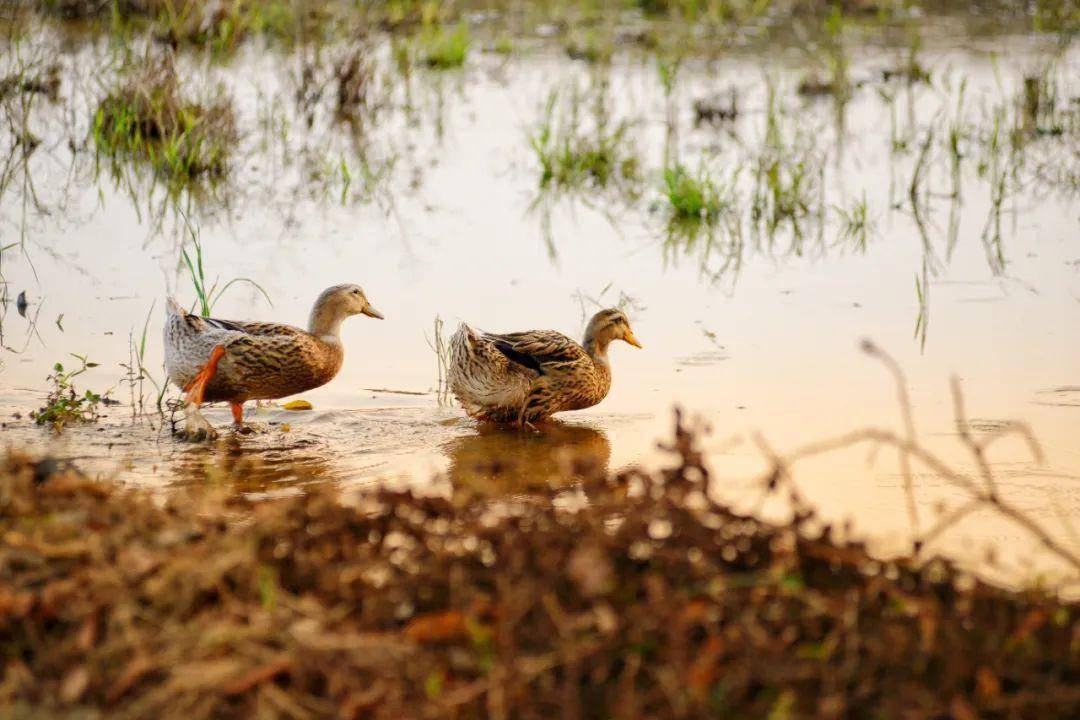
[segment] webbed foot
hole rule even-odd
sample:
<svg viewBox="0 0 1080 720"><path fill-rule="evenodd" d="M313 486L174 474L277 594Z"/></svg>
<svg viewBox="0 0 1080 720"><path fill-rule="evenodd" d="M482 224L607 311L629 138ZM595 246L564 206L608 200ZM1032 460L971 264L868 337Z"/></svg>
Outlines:
<svg viewBox="0 0 1080 720"><path fill-rule="evenodd" d="M203 416L196 405L190 403L185 406L185 418L183 428L177 433L182 439L191 442L200 442L217 439L218 435L217 431Z"/></svg>

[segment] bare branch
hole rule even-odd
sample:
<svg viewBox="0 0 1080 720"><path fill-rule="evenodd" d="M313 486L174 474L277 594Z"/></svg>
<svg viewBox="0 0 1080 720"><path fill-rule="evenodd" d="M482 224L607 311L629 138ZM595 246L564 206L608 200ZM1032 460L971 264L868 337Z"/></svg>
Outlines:
<svg viewBox="0 0 1080 720"><path fill-rule="evenodd" d="M906 438L912 446L917 442L916 431L906 379L898 363L889 355L869 340L865 339L861 346L865 353L880 360L892 374L903 421ZM913 481L908 453L901 451L899 456L904 482L905 498L913 534L919 535L919 521Z"/></svg>
<svg viewBox="0 0 1080 720"><path fill-rule="evenodd" d="M870 341L864 341L862 348L868 354L882 361L893 377L904 426L903 435L883 428L869 427L803 445L781 456L759 434L754 437L756 444L770 463L770 469L761 481L767 491L774 491L782 485L788 491L797 514L812 506L798 491L790 468L801 460L869 443L873 452L880 446L894 447L898 453L917 553L927 544L974 512L986 508L1007 519L1027 532L1044 548L1080 572L1080 556L1052 535L1036 521L1020 509L1000 497L994 471L986 456L986 449L998 439L1015 433L1025 440L1036 462L1043 462L1042 450L1030 428L1025 423L1011 422L978 439L972 435L966 412L960 381L955 376L951 383L955 424L961 441L971 454L978 469L981 482L951 466L935 454L918 443L913 414L904 376L896 361ZM912 467L912 462L917 462L943 481L968 493L969 500L940 520L926 533L919 533Z"/></svg>
<svg viewBox="0 0 1080 720"><path fill-rule="evenodd" d="M951 379L951 388L954 412L954 419L958 434L962 442L968 447L976 462L990 498L997 496L997 487L994 477L984 453L984 446L973 439L965 410L960 381L959 377L955 375Z"/></svg>

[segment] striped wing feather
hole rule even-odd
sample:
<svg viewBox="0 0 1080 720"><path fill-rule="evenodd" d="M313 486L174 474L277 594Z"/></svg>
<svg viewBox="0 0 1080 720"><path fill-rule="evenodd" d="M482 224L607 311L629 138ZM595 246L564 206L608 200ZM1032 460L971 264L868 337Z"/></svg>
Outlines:
<svg viewBox="0 0 1080 720"><path fill-rule="evenodd" d="M537 372L543 374L552 366L575 364L589 359L581 345L565 335L555 331L533 331L499 334L486 334L484 337L493 343L496 348L512 361Z"/></svg>
<svg viewBox="0 0 1080 720"><path fill-rule="evenodd" d="M271 322L234 321L211 318L200 318L207 324L220 329L236 331L249 335L264 337L268 336L303 337L307 335L304 331L297 327Z"/></svg>

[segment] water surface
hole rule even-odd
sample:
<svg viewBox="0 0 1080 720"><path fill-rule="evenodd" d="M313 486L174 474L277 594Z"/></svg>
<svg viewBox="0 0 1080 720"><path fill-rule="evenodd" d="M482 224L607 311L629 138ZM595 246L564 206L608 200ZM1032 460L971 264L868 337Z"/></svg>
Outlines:
<svg viewBox="0 0 1080 720"><path fill-rule="evenodd" d="M655 440L669 436L675 404L706 420L714 490L744 509L781 512L761 499L759 476L769 465L752 438L759 431L778 452L868 425L902 428L893 381L883 366L858 349L866 337L888 351L905 371L920 440L962 472L976 469L956 435L949 377L961 377L973 434L983 438L1011 420L1029 424L1046 456L1040 464L1020 439L1001 440L989 455L1003 493L1077 552L1080 509L1080 126L1080 52L1065 40L1012 33L973 38L928 23L919 57L932 81L912 84L880 79L906 57L907 45L876 36L847 45L854 91L846 102L798 95L808 62L805 46L735 49L683 62L669 94L649 54L620 50L609 67L571 61L561 48L538 41L508 57L475 49L463 70L395 72L388 42L374 43L379 109L353 128L335 123L327 97L304 102L303 55L251 45L223 62L185 54L177 61L187 84L232 96L242 130L228 181L173 199L148 170L95 158L88 125L116 56L105 41L68 42L44 29L39 44L18 52L57 58L64 78L58 102L36 101L29 124L42 143L0 199L3 234L5 287L1 392L5 442L72 458L87 471L154 488L218 481L255 494L280 492L300 482L326 481L358 486L383 481L511 494L582 470L579 457L611 470L662 462ZM199 446L175 442L162 418L133 418L123 368L149 317L145 366L162 382L160 333L166 293L192 304L195 295L179 258L196 227L211 278L254 277L274 303L249 286L236 284L216 303L216 317L304 323L314 296L331 283L359 282L387 320L351 319L344 325L345 365L333 383L305 395L314 411L250 408L257 432ZM435 319L497 331L550 327L578 337L592 311L622 301L645 348L614 345L611 395L597 408L569 414L539 436L479 427L436 399ZM846 521L885 552L906 547L911 531L896 452L862 446L798 464L798 484L829 520ZM634 188L543 189L529 141L554 90L562 113L576 95L582 132L623 122L643 180ZM940 540L940 548L973 564L997 547L995 576L1008 581L1059 569L1023 532L986 512L971 517ZM121 400L96 427L73 427L55 439L30 421L53 362L73 363L72 352L101 364L76 381ZM704 166L736 187L734 219L710 228L670 224L662 195L661 169L677 160L690 168ZM782 143L785 168L802 161L810 171L810 211L767 231L747 212L756 191L753 160L770 147L770 122ZM1015 119L1024 76L1042 73L1054 83L1064 132L1026 140L1020 165L987 139L996 121ZM963 493L921 469L915 477L921 526L964 499ZM735 122L696 123L694 100L729 97L734 88L740 113ZM845 233L842 216L864 200L870 217L865 235ZM958 129L962 159L955 173L945 139ZM228 408L210 408L212 423L227 426ZM25 289L29 303L23 318L14 300Z"/></svg>

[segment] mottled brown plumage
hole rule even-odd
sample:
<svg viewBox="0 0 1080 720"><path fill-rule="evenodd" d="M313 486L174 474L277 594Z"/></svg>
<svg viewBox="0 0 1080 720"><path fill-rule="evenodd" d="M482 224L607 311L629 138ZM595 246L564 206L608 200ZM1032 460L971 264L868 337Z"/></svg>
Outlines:
<svg viewBox="0 0 1080 720"><path fill-rule="evenodd" d="M597 404L607 395L611 384L611 370L607 355L608 345L618 338L640 348L623 311L608 308L596 314L590 322L582 345L556 331L532 331L502 334L479 333L463 323L451 340L451 360L448 378L450 388L469 415L482 421L513 422L528 426L558 412L586 408Z"/></svg>
<svg viewBox="0 0 1080 720"><path fill-rule="evenodd" d="M165 328L166 368L171 379L188 393L185 432L192 436L214 435L213 430L197 410L201 402L226 401L232 405L235 421L241 422L243 402L254 399L275 399L313 389L329 382L340 369L344 356L339 332L341 323L348 315L363 314L377 318L383 318L368 302L361 288L355 285L338 285L324 291L314 305L307 330L277 323L232 321L201 317L186 312L170 298Z"/></svg>

